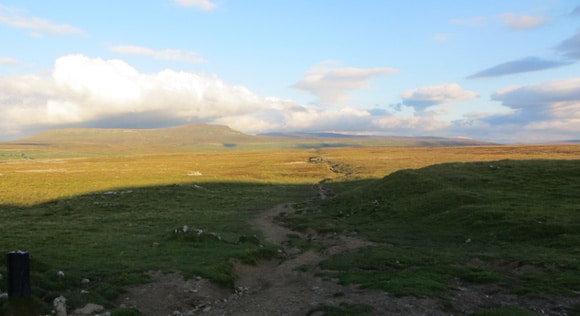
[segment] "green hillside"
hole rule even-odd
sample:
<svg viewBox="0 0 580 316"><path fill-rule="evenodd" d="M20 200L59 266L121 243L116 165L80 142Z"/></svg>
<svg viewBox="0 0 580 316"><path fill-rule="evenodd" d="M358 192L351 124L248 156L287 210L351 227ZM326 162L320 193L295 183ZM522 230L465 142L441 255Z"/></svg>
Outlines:
<svg viewBox="0 0 580 316"><path fill-rule="evenodd" d="M34 143L44 143L48 144L77 142L78 143L111 144L146 145L158 145L179 146L206 143L242 143L255 141L256 137L244 134L233 130L225 126L205 124L194 124L176 127L155 129L122 129L112 128L108 129L102 128L74 128L53 130L45 131L35 136L19 141L23 143L29 142Z"/></svg>
<svg viewBox="0 0 580 316"><path fill-rule="evenodd" d="M460 163L446 163L415 170L400 170L379 180L368 180L352 183L335 183L332 188L339 193L337 197L304 209L300 214L286 215L283 220L302 230L309 228L323 232L361 236L377 243L357 253L340 254L322 263L328 277L338 277L342 282L359 284L366 287L383 289L395 295L444 296L454 291L451 285L456 279L461 284L499 284L504 292L513 294L542 293L565 295L576 295L580 289L580 160L529 160L525 161L504 160L492 162Z"/></svg>

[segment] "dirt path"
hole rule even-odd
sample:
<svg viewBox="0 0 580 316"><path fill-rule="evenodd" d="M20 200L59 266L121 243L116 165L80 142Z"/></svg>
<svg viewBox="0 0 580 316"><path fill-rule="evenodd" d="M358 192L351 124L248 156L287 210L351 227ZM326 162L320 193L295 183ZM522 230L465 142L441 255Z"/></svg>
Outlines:
<svg viewBox="0 0 580 316"><path fill-rule="evenodd" d="M316 276L321 271L317 264L335 254L354 251L371 243L357 238L342 236L323 236L311 231L305 233L294 231L275 222L275 218L283 212L290 213L295 211L291 203L278 205L264 212L250 222L254 228L262 231L265 239L269 243L280 246L280 259L263 262L253 266L234 263L234 271L238 279L233 293L229 293L202 279L185 280L178 274L163 275L157 272L151 272L152 283L131 288L116 302L118 306L134 307L140 310L144 316L185 315L290 315L307 315L318 307L324 305L337 306L341 304L363 304L372 306L378 315L444 315L438 312L436 300L412 298L395 299L382 291L361 290L355 286L341 286L334 280L327 280ZM325 246L323 251L308 250L304 252L292 246L289 242L289 235L299 236L303 240L313 240ZM324 199L334 196L334 192L325 188L323 179L318 185L319 198ZM322 315L319 311L310 315Z"/></svg>
<svg viewBox="0 0 580 316"><path fill-rule="evenodd" d="M306 315L323 304L336 306L342 303L353 304L364 304L372 306L381 314L398 315L426 315L435 309L435 301L408 298L406 303L392 304L392 300L385 292L362 290L354 286L342 286L331 280L326 280L316 276L320 271L317 264L335 254L352 251L371 244L356 238L341 236L320 236L313 232L303 233L291 230L276 223L274 218L282 212L293 212L292 204L281 204L265 212L251 222L254 227L263 231L266 241L280 245L280 249L287 257L281 260L274 260L254 266L235 264L235 272L238 277L236 285L239 293L226 300L215 303L211 308L202 314L207 315ZM298 235L303 239L313 239L326 246L323 251L310 250L302 253L288 243L288 234Z"/></svg>

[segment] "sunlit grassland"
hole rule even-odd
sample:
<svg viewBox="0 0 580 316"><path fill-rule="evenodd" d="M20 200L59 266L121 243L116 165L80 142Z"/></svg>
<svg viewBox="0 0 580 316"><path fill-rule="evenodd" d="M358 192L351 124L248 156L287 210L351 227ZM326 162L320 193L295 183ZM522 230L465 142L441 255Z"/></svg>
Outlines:
<svg viewBox="0 0 580 316"><path fill-rule="evenodd" d="M327 148L319 150L324 158L333 162L347 165L351 167L352 176L362 179L373 178L381 178L397 170L411 168L419 168L434 164L450 162L488 161L506 159L580 159L580 145L506 145L504 146L478 146L436 147L404 147L392 146L341 148Z"/></svg>
<svg viewBox="0 0 580 316"><path fill-rule="evenodd" d="M20 159L8 160L0 163L0 200L5 204L29 205L57 198L67 197L90 192L113 189L182 183L197 183L221 181L270 183L315 183L324 177L329 177L331 173L325 165L308 163L308 158L315 153L308 150L285 150L283 151L227 151L137 155L60 159Z"/></svg>
<svg viewBox="0 0 580 316"><path fill-rule="evenodd" d="M512 160L580 159L580 145L539 145L535 146L429 147L351 147L312 149L245 150L194 150L165 152L159 148L141 149L128 154L117 146L99 151L78 147L62 148L35 146L0 147L0 199L0 252L22 249L30 251L33 259L33 289L36 296L48 302L60 293L70 297L70 306L79 306L88 301L104 303L116 297L125 285L144 280L142 272L150 270L181 271L187 276L200 275L226 286L231 286L235 277L231 273L230 258L249 262L277 254L273 246L250 242L238 243L240 237L256 235L261 240L260 232L254 230L246 223L261 211L280 203L313 200L317 195L315 184L324 179L334 179L332 186L339 195L331 211L313 218L293 218L304 225L329 231L328 225L338 221L336 232L353 231L351 224L357 226L361 236L386 244L357 256L371 260L389 260L389 269L399 269L395 262L415 259L409 262L419 268L423 267L418 261L432 262L431 252L420 252L436 244L451 245L446 237L425 245L404 244L405 248L392 251L389 247L407 242L410 234L401 223L385 224L383 215L358 213L350 224L342 220L351 200L361 203L355 207L374 209L372 202L378 198L348 192L359 187L380 197L381 192L371 190L373 183L398 170L449 162ZM481 269L465 269L442 273L426 270L424 277L441 278L441 274L465 272L465 278L483 278L503 281L502 277ZM466 265L464 254L436 254L446 264L459 261ZM325 262L327 268L349 271L346 259L337 257L335 261ZM223 240L196 237L193 228L218 234ZM83 278L90 278L89 296L79 294L79 281ZM364 283L364 276L341 273L342 281ZM377 225L393 228L390 236L382 235ZM190 234L175 234L184 225L192 227ZM441 205L448 205L446 196L433 195ZM539 283L547 278L543 275L528 275ZM67 276L60 280L56 275L57 270L64 270ZM4 257L0 257L0 273L5 273ZM540 184L532 194L544 193ZM497 258L489 254L477 259ZM429 202L426 196L421 198L426 206ZM401 269L402 280L408 271ZM465 240L462 234L461 247L465 247ZM440 279L435 279L437 293ZM413 289L402 294L416 294ZM479 245L476 238L470 245ZM455 192L463 198L465 192Z"/></svg>

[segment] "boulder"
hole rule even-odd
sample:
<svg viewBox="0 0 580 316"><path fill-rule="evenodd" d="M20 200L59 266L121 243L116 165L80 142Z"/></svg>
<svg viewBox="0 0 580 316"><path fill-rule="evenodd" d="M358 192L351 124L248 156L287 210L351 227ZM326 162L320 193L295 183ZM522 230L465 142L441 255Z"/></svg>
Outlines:
<svg viewBox="0 0 580 316"><path fill-rule="evenodd" d="M56 316L67 316L66 305L66 298L62 296L58 296L60 297L56 297L53 301L53 305L55 313Z"/></svg>

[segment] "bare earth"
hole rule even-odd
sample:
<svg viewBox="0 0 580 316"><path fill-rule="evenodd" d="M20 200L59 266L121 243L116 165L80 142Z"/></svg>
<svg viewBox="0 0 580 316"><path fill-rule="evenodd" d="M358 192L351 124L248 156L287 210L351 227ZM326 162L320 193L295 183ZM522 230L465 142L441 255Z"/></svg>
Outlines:
<svg viewBox="0 0 580 316"><path fill-rule="evenodd" d="M261 230L269 243L280 245L280 258L250 266L234 262L234 270L238 278L234 292L220 288L201 278L185 280L177 273L164 275L158 272L150 272L151 283L130 288L117 302L118 306L135 307L146 316L187 315L304 315L321 316L323 312L311 312L321 305L362 304L373 306L375 315L450 315L449 311L445 313L436 299L408 297L396 298L383 291L363 289L353 286L341 286L334 280L325 280L316 276L320 270L317 264L335 254L354 251L371 243L353 237L318 235L314 232L301 233L279 225L273 219L282 212L293 212L292 204L282 204L264 212L251 221L251 225ZM500 288L492 285L478 286L463 284L458 281L450 285L454 289L449 300L458 314L470 314L480 309L495 307L502 305L518 305L541 315L566 315L560 307L580 303L580 299L567 299L543 296L529 297L519 297L503 293ZM288 234L295 234L307 239L314 239L327 247L322 252L310 251L302 253L288 244ZM320 186L320 197L325 198L331 194Z"/></svg>

